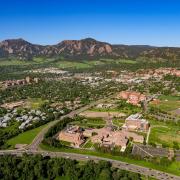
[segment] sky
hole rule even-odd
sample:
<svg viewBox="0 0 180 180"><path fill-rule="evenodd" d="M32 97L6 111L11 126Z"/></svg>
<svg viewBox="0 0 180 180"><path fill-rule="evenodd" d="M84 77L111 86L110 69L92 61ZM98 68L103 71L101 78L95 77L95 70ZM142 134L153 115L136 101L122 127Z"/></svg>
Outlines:
<svg viewBox="0 0 180 180"><path fill-rule="evenodd" d="M32 43L45 45L55 44L63 40L77 39L81 39L89 37L114 44L142 44L158 46L176 46L180 47L180 0L0 0L0 41L7 39L22 38Z"/></svg>

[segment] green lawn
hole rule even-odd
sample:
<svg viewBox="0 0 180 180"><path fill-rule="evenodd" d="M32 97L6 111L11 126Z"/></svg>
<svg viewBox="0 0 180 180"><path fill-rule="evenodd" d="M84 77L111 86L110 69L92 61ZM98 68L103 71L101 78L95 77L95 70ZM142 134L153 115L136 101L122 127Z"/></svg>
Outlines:
<svg viewBox="0 0 180 180"><path fill-rule="evenodd" d="M33 63L33 62L28 61L16 60L0 60L0 66L8 66L12 65L10 66L17 65L29 65Z"/></svg>
<svg viewBox="0 0 180 180"><path fill-rule="evenodd" d="M124 124L125 120L113 119L112 121L114 125L120 127Z"/></svg>
<svg viewBox="0 0 180 180"><path fill-rule="evenodd" d="M158 98L161 100L165 100L174 101L180 101L180 97L178 96L168 96L162 95Z"/></svg>
<svg viewBox="0 0 180 180"><path fill-rule="evenodd" d="M178 108L180 108L180 101L171 101L167 100L169 101L164 100L160 102L160 104L155 105L155 107L160 109L164 111L170 111L174 110Z"/></svg>
<svg viewBox="0 0 180 180"><path fill-rule="evenodd" d="M88 139L88 143L87 141L83 146L83 148L91 148L93 144L90 139L89 141Z"/></svg>
<svg viewBox="0 0 180 180"><path fill-rule="evenodd" d="M121 59L117 60L109 59L100 59L102 60L98 60L84 61L86 60L82 61L77 61L79 62L61 60L59 61L55 64L57 67L65 69L66 68L72 68L79 69L88 68L92 68L96 66L108 64L114 63L119 64L135 64L138 62L131 60L127 60Z"/></svg>
<svg viewBox="0 0 180 180"><path fill-rule="evenodd" d="M119 63L126 64L136 64L137 62L138 61L127 59L115 59L117 60L111 59L101 59L101 61L103 61L105 63L112 63L121 64Z"/></svg>
<svg viewBox="0 0 180 180"><path fill-rule="evenodd" d="M94 108L89 109L89 111L100 112L120 112L120 110L116 108L98 108L94 107Z"/></svg>
<svg viewBox="0 0 180 180"><path fill-rule="evenodd" d="M84 62L80 62L68 61L60 61L55 64L58 68L66 69L67 68L83 69L81 68L90 68L91 66L91 65L85 62L84 64Z"/></svg>
<svg viewBox="0 0 180 180"><path fill-rule="evenodd" d="M135 107L131 108L127 107L119 108L98 108L94 107L94 108L89 109L89 111L100 112L116 112L123 113L127 115L134 114L141 111L141 108L139 107Z"/></svg>
<svg viewBox="0 0 180 180"><path fill-rule="evenodd" d="M100 118L86 118L88 119L85 119L82 121L90 124L105 124L105 120L104 120Z"/></svg>
<svg viewBox="0 0 180 180"><path fill-rule="evenodd" d="M119 63L132 64L136 64L138 62L134 60L133 60L119 59L121 60L118 60L115 62Z"/></svg>
<svg viewBox="0 0 180 180"><path fill-rule="evenodd" d="M12 138L7 141L7 144L11 146L11 148L15 148L13 147L17 144L30 144L36 136L41 130L47 126L47 124L44 125L31 130L29 130L20 134L19 135Z"/></svg>
<svg viewBox="0 0 180 180"><path fill-rule="evenodd" d="M172 164L171 165L167 167L163 167L153 163L142 160L134 160L134 159L122 156L114 156L110 154L107 154L94 151L88 150L77 149L69 148L58 148L47 146L41 143L40 148L45 150L50 151L57 152L55 151L64 152L75 153L89 155L101 157L117 160L125 162L142 166L150 168L155 169L166 172L174 174L180 176L180 170L179 172L180 162L172 162Z"/></svg>
<svg viewBox="0 0 180 180"><path fill-rule="evenodd" d="M149 103L151 104L149 105L160 109L164 111L170 111L174 110L178 108L180 108L180 97L176 96L165 96L163 95L159 97L160 101L160 103L158 104Z"/></svg>
<svg viewBox="0 0 180 180"><path fill-rule="evenodd" d="M151 132L149 138L149 143L157 144L161 144L166 147L170 147L173 148L173 141L178 143L180 147L180 136L179 131L180 133L180 127L176 126L168 125L170 126L166 125L162 124L164 125L160 125L153 127L151 127Z"/></svg>
<svg viewBox="0 0 180 180"><path fill-rule="evenodd" d="M102 126L103 127L106 123L103 119L99 118L87 118L85 119L84 119L80 121L74 121L70 124L75 124L85 128L92 127L97 128L95 127Z"/></svg>
<svg viewBox="0 0 180 180"><path fill-rule="evenodd" d="M37 109L41 107L41 106L47 102L49 101L47 100L43 100L40 98L30 98L27 100L27 104L28 108L33 109Z"/></svg>
<svg viewBox="0 0 180 180"><path fill-rule="evenodd" d="M99 124L95 123L97 124L93 123L80 123L79 121L75 121L69 124L77 125L83 128L100 128L104 127L105 124Z"/></svg>
<svg viewBox="0 0 180 180"><path fill-rule="evenodd" d="M72 144L70 142L64 141L61 140L60 143L66 146L70 146Z"/></svg>

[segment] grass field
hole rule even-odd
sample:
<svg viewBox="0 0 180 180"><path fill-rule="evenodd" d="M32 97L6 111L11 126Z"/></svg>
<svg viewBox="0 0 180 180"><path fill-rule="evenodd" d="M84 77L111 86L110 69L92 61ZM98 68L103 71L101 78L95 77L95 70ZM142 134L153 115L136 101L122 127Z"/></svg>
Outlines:
<svg viewBox="0 0 180 180"><path fill-rule="evenodd" d="M19 66L23 65L21 66L28 65L41 64L49 62L52 62L56 60L52 58L44 58L38 57L34 57L33 60L29 61L17 60L18 59L6 60L7 59L0 60L0 66L14 66L21 65Z"/></svg>
<svg viewBox="0 0 180 180"><path fill-rule="evenodd" d="M81 147L86 148L91 148L93 145L94 144L90 141L92 140L89 140Z"/></svg>
<svg viewBox="0 0 180 180"><path fill-rule="evenodd" d="M97 127L102 126L103 127L106 123L103 119L99 118L88 118L84 119L80 121L74 121L70 124L73 124L78 125L85 128L92 127L96 128Z"/></svg>
<svg viewBox="0 0 180 180"><path fill-rule="evenodd" d="M158 98L161 100L175 101L180 101L180 97L178 96L168 96L162 95Z"/></svg>
<svg viewBox="0 0 180 180"><path fill-rule="evenodd" d="M133 60L128 59L130 60L126 59L115 59L117 60L111 59L101 59L102 62L107 63L113 63L111 62L115 63L114 62L117 64L123 63L126 64L135 64L138 62Z"/></svg>
<svg viewBox="0 0 180 180"><path fill-rule="evenodd" d="M60 142L61 144L66 146L70 146L72 144L70 142L64 141L61 140Z"/></svg>
<svg viewBox="0 0 180 180"><path fill-rule="evenodd" d="M55 64L58 68L66 69L67 68L73 68L77 69L90 68L91 66L91 65L85 62L81 62L67 61L60 61Z"/></svg>
<svg viewBox="0 0 180 180"><path fill-rule="evenodd" d="M41 106L47 102L49 102L47 100L43 100L40 98L29 98L27 101L27 107L33 109L37 109L41 107Z"/></svg>
<svg viewBox="0 0 180 180"><path fill-rule="evenodd" d="M131 60L127 60L121 59L117 60L109 59L99 59L101 60L96 60L84 61L86 60L82 61L66 61L62 60L58 61L55 65L60 68L66 69L67 68L72 68L79 69L88 68L92 68L99 65L112 64L110 63L122 64L120 63L127 64L135 64L138 62Z"/></svg>
<svg viewBox="0 0 180 180"><path fill-rule="evenodd" d="M163 95L159 97L160 101L160 103L158 104L154 104L150 103L151 106L158 108L164 111L170 111L174 110L178 108L180 108L180 97L174 96L165 96Z"/></svg>
<svg viewBox="0 0 180 180"><path fill-rule="evenodd" d="M44 125L31 130L29 130L20 134L19 135L12 138L7 141L7 144L11 146L11 148L15 148L13 147L17 144L30 144L36 136L41 130L47 126L47 124Z"/></svg>
<svg viewBox="0 0 180 180"><path fill-rule="evenodd" d="M176 126L168 125L162 124L164 125L156 125L155 127L151 127L151 132L149 138L149 143L157 144L161 144L166 147L170 147L173 148L173 142L177 142L179 145L180 147L180 127Z"/></svg>
<svg viewBox="0 0 180 180"><path fill-rule="evenodd" d="M115 62L119 63L132 64L136 64L138 62L133 60L120 59L122 60L118 60Z"/></svg>
<svg viewBox="0 0 180 180"><path fill-rule="evenodd" d="M114 119L112 120L113 124L114 125L120 127L124 124L125 120Z"/></svg>
<svg viewBox="0 0 180 180"><path fill-rule="evenodd" d="M9 66L12 65L10 66L17 65L28 65L34 63L32 62L27 61L13 60L4 60L0 61L0 66Z"/></svg>
<svg viewBox="0 0 180 180"><path fill-rule="evenodd" d="M102 108L92 107L94 108L90 108L89 111L100 112L119 112L119 109L115 108Z"/></svg>
<svg viewBox="0 0 180 180"><path fill-rule="evenodd" d="M179 172L180 162L172 162L172 164L171 165L167 167L163 167L153 163L142 160L134 160L134 159L122 156L116 156L109 154L102 153L94 151L88 150L77 149L69 148L58 148L47 146L42 144L41 143L40 148L48 151L52 151L56 152L57 151L64 152L75 153L89 155L101 157L117 160L125 162L142 166L150 168L155 169L166 172L174 174L180 176L180 170Z"/></svg>

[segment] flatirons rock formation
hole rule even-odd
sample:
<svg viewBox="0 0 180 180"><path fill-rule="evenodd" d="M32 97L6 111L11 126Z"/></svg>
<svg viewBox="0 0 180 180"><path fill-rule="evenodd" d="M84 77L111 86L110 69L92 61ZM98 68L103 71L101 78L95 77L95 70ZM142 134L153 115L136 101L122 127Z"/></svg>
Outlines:
<svg viewBox="0 0 180 180"><path fill-rule="evenodd" d="M78 59L87 58L99 58L103 57L110 58L129 58L134 59L142 57L145 58L150 58L173 59L180 59L180 48L166 47L140 46L116 45L112 45L108 43L104 42L97 41L91 38L87 38L80 40L66 40L59 43L55 45L50 45L44 46L40 45L32 44L22 39L15 39L5 40L0 43L0 58L5 58L14 57L25 60L30 60L34 57L40 57L38 56L47 57L54 57L61 56L69 58Z"/></svg>

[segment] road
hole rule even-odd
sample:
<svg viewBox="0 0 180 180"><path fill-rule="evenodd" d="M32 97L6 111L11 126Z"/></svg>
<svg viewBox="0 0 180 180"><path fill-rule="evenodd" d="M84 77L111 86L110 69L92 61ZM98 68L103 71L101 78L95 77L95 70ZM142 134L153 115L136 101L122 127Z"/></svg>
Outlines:
<svg viewBox="0 0 180 180"><path fill-rule="evenodd" d="M93 156L71 153L60 152L42 151L21 150L3 150L5 151L0 151L0 155L6 155L10 154L13 155L22 156L23 154L24 153L36 155L36 154L40 154L44 156L57 157L61 157L69 159L74 159L80 161L85 161L92 160L96 162L97 162L100 160L108 161L111 162L113 167L119 168L125 170L134 172L142 174L146 176L154 177L155 178L161 180L180 180L180 177L166 173L156 170L136 165L123 162L117 160L107 159L109 158L104 158Z"/></svg>
<svg viewBox="0 0 180 180"><path fill-rule="evenodd" d="M39 145L42 141L44 137L44 136L49 129L64 118L66 117L70 117L71 118L80 113L100 103L105 100L103 99L99 99L101 100L98 100L89 104L78 109L73 111L68 114L63 116L58 120L53 121L48 124L48 126L47 126L38 134L30 145L26 147L26 149L31 150L33 151L38 150Z"/></svg>

